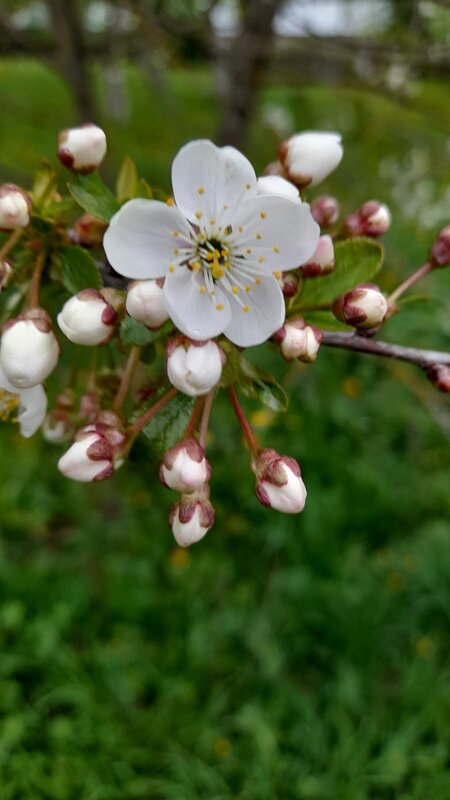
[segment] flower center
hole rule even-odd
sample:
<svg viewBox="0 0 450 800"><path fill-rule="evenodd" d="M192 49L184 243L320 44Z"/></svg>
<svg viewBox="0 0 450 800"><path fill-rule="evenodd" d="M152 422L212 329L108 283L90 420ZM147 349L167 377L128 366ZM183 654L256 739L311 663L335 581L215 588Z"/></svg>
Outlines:
<svg viewBox="0 0 450 800"><path fill-rule="evenodd" d="M11 417L18 409L20 405L20 398L18 394L11 393L4 389L0 389L0 420L5 421L11 418ZM12 421L16 421L14 418Z"/></svg>

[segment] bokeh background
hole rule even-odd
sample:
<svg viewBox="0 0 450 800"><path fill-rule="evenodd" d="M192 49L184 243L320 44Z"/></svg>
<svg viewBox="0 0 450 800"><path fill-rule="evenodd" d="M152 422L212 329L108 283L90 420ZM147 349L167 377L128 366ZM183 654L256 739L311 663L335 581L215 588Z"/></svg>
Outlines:
<svg viewBox="0 0 450 800"><path fill-rule="evenodd" d="M64 481L55 469L60 450L40 440L22 441L11 426L0 430L0 800L381 800L447 800L450 796L449 740L450 408L417 369L323 349L315 365L276 369L291 397L288 413L279 415L249 401L245 405L263 443L300 460L310 496L301 517L280 516L256 503L245 449L226 402L214 406L209 445L216 524L205 540L187 552L176 547L166 521L172 498L156 481L156 467L139 448L130 462L104 484L84 486ZM428 245L450 216L450 10L446 0L318 0L235 0L4 0L0 26L0 179L27 185L43 159L53 160L58 130L92 118L107 131L109 151L103 174L111 186L126 152L151 184L169 188L170 160L188 138L209 137L241 146L260 170L275 156L277 141L303 128L342 132L346 158L319 190L338 195L346 213L373 196L391 206L394 223L387 237L383 287L390 289L425 260ZM450 338L450 269L430 275L383 331L390 341L448 349Z"/></svg>

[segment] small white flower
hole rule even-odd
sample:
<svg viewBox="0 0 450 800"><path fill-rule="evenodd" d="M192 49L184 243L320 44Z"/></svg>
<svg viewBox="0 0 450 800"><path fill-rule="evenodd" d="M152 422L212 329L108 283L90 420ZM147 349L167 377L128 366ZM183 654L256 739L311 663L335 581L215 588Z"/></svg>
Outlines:
<svg viewBox="0 0 450 800"><path fill-rule="evenodd" d="M169 519L173 534L179 546L183 547L187 547L203 538L211 527L214 521L214 509L208 498L209 490L206 488L191 494L183 495L178 503L176 503L170 512Z"/></svg>
<svg viewBox="0 0 450 800"><path fill-rule="evenodd" d="M224 359L224 354L220 347L213 341L199 342L179 342L178 337L169 343L168 349L167 374L172 385L185 394L191 396L199 396L207 394L220 380Z"/></svg>
<svg viewBox="0 0 450 800"><path fill-rule="evenodd" d="M42 308L36 308L28 311L16 318L7 322L4 326L0 344L0 362L4 372L11 384L19 388L27 388L40 384L53 370L57 363L60 351L58 343L52 331L50 317Z"/></svg>
<svg viewBox="0 0 450 800"><path fill-rule="evenodd" d="M298 188L289 181L282 177L275 175L265 175L257 179L257 189L258 195L278 195L283 196L298 202L301 202L301 200Z"/></svg>
<svg viewBox="0 0 450 800"><path fill-rule="evenodd" d="M284 513L299 513L304 510L307 494L306 488L301 478L301 472L298 463L289 456L281 456L275 451L271 449L263 449L255 458L252 464L252 468L258 479L255 491L257 496L261 503Z"/></svg>
<svg viewBox="0 0 450 800"><path fill-rule="evenodd" d="M166 309L163 295L162 282L159 280L134 281L128 288L126 300L126 309L129 315L142 323L151 329L157 329L167 320L169 316Z"/></svg>
<svg viewBox="0 0 450 800"><path fill-rule="evenodd" d="M210 479L211 473L211 468L205 456L203 447L192 437L183 441L164 454L159 474L161 482L169 488L184 493L191 493L198 489Z"/></svg>
<svg viewBox="0 0 450 800"><path fill-rule="evenodd" d="M255 345L267 340L284 321L285 309L283 296L275 276L307 260L317 245L319 230L310 213L308 205L277 195L258 195L256 174L244 156L232 147L219 148L208 141L199 140L185 145L175 157L172 168L172 184L176 207L153 200L136 199L128 201L112 219L104 239L107 257L116 271L130 278L141 279L165 277L163 292L168 315L180 331L192 339L205 340L223 333L233 342L241 346Z"/></svg>
<svg viewBox="0 0 450 800"><path fill-rule="evenodd" d="M107 302L100 292L94 289L85 289L72 297L66 302L57 317L57 321L60 328L69 340L76 344L91 346L107 343L113 334L115 325L117 321L117 313L111 304Z"/></svg>
<svg viewBox="0 0 450 800"><path fill-rule="evenodd" d="M47 397L42 385L36 385L29 388L19 389L11 384L0 365L0 420L5 420L19 408L19 413L17 418L22 434L25 438L31 437L43 423L46 414L47 406Z"/></svg>
<svg viewBox="0 0 450 800"><path fill-rule="evenodd" d="M88 124L78 127L64 130L59 134L57 155L61 163L66 167L74 172L87 173L94 171L102 162L107 150L106 136L103 130L94 124Z"/></svg>
<svg viewBox="0 0 450 800"><path fill-rule="evenodd" d="M0 187L0 230L12 230L25 227L29 224L30 218L31 201L25 192L17 186L13 184L6 184Z"/></svg>
<svg viewBox="0 0 450 800"><path fill-rule="evenodd" d="M343 153L340 134L326 132L312 131L296 134L281 144L279 152L279 156L288 178L300 186L315 186L327 177L338 165L342 159Z"/></svg>

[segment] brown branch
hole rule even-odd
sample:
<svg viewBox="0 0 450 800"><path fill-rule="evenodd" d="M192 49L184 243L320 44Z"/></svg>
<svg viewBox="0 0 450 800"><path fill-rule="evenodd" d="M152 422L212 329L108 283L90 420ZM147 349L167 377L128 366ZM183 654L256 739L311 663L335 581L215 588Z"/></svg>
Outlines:
<svg viewBox="0 0 450 800"><path fill-rule="evenodd" d="M435 364L450 366L450 353L402 346L368 338L354 333L324 331L323 345L331 347L338 348L405 361L426 369Z"/></svg>

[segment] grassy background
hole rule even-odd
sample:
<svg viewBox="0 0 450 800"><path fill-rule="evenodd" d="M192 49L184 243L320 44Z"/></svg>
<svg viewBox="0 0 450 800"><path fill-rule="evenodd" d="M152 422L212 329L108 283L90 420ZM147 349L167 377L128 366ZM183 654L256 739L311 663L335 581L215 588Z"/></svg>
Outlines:
<svg viewBox="0 0 450 800"><path fill-rule="evenodd" d="M166 520L172 496L156 483L155 468L141 451L108 482L84 487L61 479L54 465L61 451L35 438L30 443L5 426L0 433L0 800L336 800L447 800L450 795L448 645L450 554L449 524L450 426L447 399L436 394L420 373L407 367L323 350L315 366L294 365L283 377L292 399L286 415L276 415L252 404L246 404L263 442L300 459L309 493L306 511L298 518L263 509L254 498L248 460L227 404L219 400L214 409L209 446L216 525L203 543L187 552L175 547ZM264 127L264 103L279 103L292 115L295 127L320 127L343 130L347 157L323 189L344 194L346 211L374 194L393 206L396 227L387 238L386 287L423 258L432 232L449 219L444 169L448 156L440 86L425 88L410 109L358 92L271 87L267 90L252 135L251 154L259 168L272 157L276 137ZM119 124L104 109L102 119L110 140L109 178L128 150L150 182L166 185L172 153L186 138L213 135L215 102L209 77L201 71L170 74L164 94L152 89L134 69L123 67L130 98L130 116ZM66 87L43 67L24 62L0 64L0 171L2 178L23 181L43 157L52 157L56 130L71 123L72 107ZM449 348L450 275L442 271L423 284L433 303L407 305L403 316L390 321L385 334L394 340Z"/></svg>

